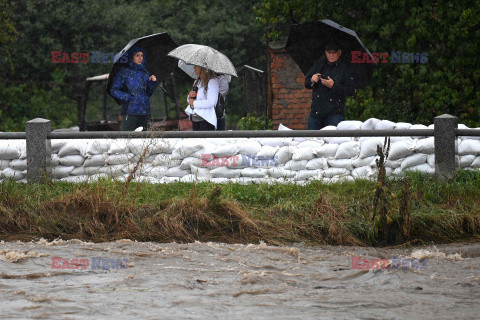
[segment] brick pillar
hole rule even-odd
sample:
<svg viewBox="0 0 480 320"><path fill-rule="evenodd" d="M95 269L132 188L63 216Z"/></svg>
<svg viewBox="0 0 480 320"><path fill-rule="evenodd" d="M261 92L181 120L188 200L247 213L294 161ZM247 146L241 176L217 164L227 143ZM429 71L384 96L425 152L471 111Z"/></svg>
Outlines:
<svg viewBox="0 0 480 320"><path fill-rule="evenodd" d="M307 128L307 119L311 104L311 90L304 89L304 76L297 64L291 58L284 49L269 49L270 59L271 63L270 68L270 73L272 88L272 118L274 125L274 129L277 129L280 123L292 129L302 130Z"/></svg>

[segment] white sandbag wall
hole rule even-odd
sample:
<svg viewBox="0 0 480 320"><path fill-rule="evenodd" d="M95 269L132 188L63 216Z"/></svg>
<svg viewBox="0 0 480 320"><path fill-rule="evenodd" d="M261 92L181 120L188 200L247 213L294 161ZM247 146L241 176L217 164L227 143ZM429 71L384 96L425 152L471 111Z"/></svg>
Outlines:
<svg viewBox="0 0 480 320"><path fill-rule="evenodd" d="M52 140L52 173L56 181L81 182L86 180L93 181L99 178L112 176L124 181L134 169L142 153L144 157L135 174L135 181L144 181L156 183L203 181L209 180L218 183L234 182L245 183L283 183L287 182L304 183L312 180L335 181L340 179L373 178L376 173L377 145L383 145L384 138L376 137L333 137L329 138L276 138L196 139L100 139L78 140ZM434 173L434 137L392 137L389 156L385 164L388 175L399 175L406 171L417 171L425 173ZM27 165L25 140L1 140L0 145L0 179L10 178L16 181L25 182ZM386 120L370 119L364 122L356 121L343 121L336 127L327 127L323 130L378 130L401 129L427 129L427 126L404 123L394 123ZM480 137L459 137L457 141L458 145L458 166L462 169L480 169ZM279 130L290 130L280 125ZM458 128L467 128L460 124Z"/></svg>

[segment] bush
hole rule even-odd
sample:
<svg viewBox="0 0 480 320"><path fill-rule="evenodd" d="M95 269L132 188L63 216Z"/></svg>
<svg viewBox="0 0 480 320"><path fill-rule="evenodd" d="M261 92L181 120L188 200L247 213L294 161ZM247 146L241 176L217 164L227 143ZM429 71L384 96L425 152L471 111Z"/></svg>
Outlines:
<svg viewBox="0 0 480 320"><path fill-rule="evenodd" d="M19 84L21 85L3 85L0 89L0 101L1 105L0 112L0 117L2 120L0 123L0 131L25 131L25 123L30 120L36 118L44 118L50 120L52 129L70 127L77 123L77 109L76 102L67 98L60 88L57 86L50 90L42 89L35 85Z"/></svg>
<svg viewBox="0 0 480 320"><path fill-rule="evenodd" d="M273 128L273 124L272 120L267 118L266 116L258 117L257 117L253 114L248 113L245 117L241 118L238 122L238 129L241 130L272 130Z"/></svg>

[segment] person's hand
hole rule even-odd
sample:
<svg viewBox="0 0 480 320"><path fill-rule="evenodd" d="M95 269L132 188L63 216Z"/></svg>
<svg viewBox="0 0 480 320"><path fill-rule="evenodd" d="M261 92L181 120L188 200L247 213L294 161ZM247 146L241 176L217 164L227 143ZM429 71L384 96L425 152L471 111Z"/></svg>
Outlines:
<svg viewBox="0 0 480 320"><path fill-rule="evenodd" d="M154 76L156 75L151 75L149 78L149 80L156 82L157 80L158 79Z"/></svg>
<svg viewBox="0 0 480 320"><path fill-rule="evenodd" d="M189 94L189 99L195 98L197 96L197 92L193 91L190 91Z"/></svg>
<svg viewBox="0 0 480 320"><path fill-rule="evenodd" d="M319 81L320 77L321 74L319 73L315 74L314 74L311 79L311 81L315 83Z"/></svg>
<svg viewBox="0 0 480 320"><path fill-rule="evenodd" d="M322 85L323 85L329 88L332 88L334 84L334 80L330 78L330 77L329 75L327 80L322 78L320 79L322 83Z"/></svg>

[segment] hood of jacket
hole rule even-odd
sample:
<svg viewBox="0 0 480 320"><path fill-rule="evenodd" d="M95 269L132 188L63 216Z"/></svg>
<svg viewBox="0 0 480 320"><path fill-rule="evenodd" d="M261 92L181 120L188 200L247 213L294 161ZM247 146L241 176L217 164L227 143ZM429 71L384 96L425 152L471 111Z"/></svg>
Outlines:
<svg viewBox="0 0 480 320"><path fill-rule="evenodd" d="M142 70L147 71L146 68L146 54L144 49L138 46L133 45L127 52L128 56L128 63L129 67L135 70ZM143 52L143 60L141 65L137 65L133 60L134 55L139 52Z"/></svg>

